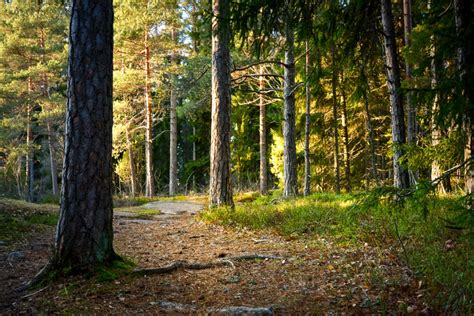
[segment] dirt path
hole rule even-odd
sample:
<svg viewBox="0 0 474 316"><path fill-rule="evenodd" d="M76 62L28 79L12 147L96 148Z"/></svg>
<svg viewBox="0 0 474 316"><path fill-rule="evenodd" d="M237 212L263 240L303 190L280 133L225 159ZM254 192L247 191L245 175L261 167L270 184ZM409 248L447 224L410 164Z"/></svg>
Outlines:
<svg viewBox="0 0 474 316"><path fill-rule="evenodd" d="M364 314L378 312L399 312L427 310L423 300L423 289L406 268L398 262L390 250L373 247L366 244L341 246L326 238L288 240L269 232L254 232L242 229L238 230L205 224L197 220L195 214L200 206L193 203L173 202L158 202L151 207L160 209L163 213L144 223L119 214L115 222L115 246L118 253L134 260L140 268L163 267L179 260L194 263L229 262L223 266L200 270L183 269L161 275L127 275L108 282L75 278L44 289L39 293L16 301L0 313L47 313L100 314L212 313L265 315L270 314L318 314L332 312L354 314ZM255 260L235 260L236 257L253 254L273 256L279 259ZM42 254L45 259L48 253L43 250ZM39 256L24 258L28 261Z"/></svg>

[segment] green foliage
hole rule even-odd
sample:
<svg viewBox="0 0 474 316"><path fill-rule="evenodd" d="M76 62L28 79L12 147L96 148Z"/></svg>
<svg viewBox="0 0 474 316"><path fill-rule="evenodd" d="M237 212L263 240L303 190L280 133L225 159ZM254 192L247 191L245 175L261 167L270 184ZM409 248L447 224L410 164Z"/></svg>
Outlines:
<svg viewBox="0 0 474 316"><path fill-rule="evenodd" d="M120 258L113 261L110 265L106 266L102 266L97 269L94 275L95 281L101 283L110 282L128 274L136 265L134 262L127 258Z"/></svg>

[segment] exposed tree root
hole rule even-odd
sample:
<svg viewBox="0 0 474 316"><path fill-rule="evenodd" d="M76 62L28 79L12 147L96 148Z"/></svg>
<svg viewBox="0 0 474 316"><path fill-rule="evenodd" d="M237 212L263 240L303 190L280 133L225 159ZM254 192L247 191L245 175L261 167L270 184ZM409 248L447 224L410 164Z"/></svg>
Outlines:
<svg viewBox="0 0 474 316"><path fill-rule="evenodd" d="M214 308L206 308L206 313L219 314L244 315L273 315L274 311L272 307L259 307L237 306L228 306L230 307ZM197 311L197 307L193 305L188 304L184 304L166 301L153 302L163 309L171 312L188 313L192 313Z"/></svg>
<svg viewBox="0 0 474 316"><path fill-rule="evenodd" d="M226 257L217 261L205 263L182 261L177 261L163 267L154 268L136 269L131 274L143 275L162 274L170 273L175 271L184 269L189 270L200 270L214 268L218 267L227 266L235 267L232 261L240 261L259 260L282 259L283 257L271 255L253 254L249 254L240 256Z"/></svg>

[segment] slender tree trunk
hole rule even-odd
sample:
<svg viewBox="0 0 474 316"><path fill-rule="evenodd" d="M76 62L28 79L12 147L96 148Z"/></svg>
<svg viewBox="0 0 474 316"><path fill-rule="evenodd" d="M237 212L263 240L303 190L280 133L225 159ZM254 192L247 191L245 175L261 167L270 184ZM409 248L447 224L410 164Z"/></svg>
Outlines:
<svg viewBox="0 0 474 316"><path fill-rule="evenodd" d="M51 176L52 184L52 191L53 195L59 194L58 193L57 168L56 163L56 161L54 157L54 135L50 120L46 122L46 123L48 135L48 142L50 161Z"/></svg>
<svg viewBox="0 0 474 316"><path fill-rule="evenodd" d="M286 41L285 46L285 65L286 63L284 74L284 119L283 126L284 148L284 189L283 194L285 197L296 196L298 193L297 172L296 151L296 133L295 118L296 114L295 105L295 69L294 46L294 31L291 13L292 9L292 0L287 1L287 8L285 16L285 37Z"/></svg>
<svg viewBox="0 0 474 316"><path fill-rule="evenodd" d="M365 81L367 87L363 90L364 106L366 119L366 123L369 143L370 148L371 162L371 166L372 176L376 183L377 187L380 185L379 176L378 177L377 166L376 153L375 146L374 131L373 129L371 116L369 108L369 99L367 91L369 88L368 81L366 77L365 72L364 65L361 68L361 74Z"/></svg>
<svg viewBox="0 0 474 316"><path fill-rule="evenodd" d="M229 0L213 0L212 39L212 109L211 132L210 169L210 186L209 201L210 207L225 205L233 207L233 197L231 181L231 153L230 149L231 133L231 104L230 81L230 51L229 47L231 34L229 17L230 11L230 4Z"/></svg>
<svg viewBox="0 0 474 316"><path fill-rule="evenodd" d="M27 148L27 154L25 168L26 166L26 186L27 188L26 193L26 198L28 202L33 202L34 198L34 151L33 147L34 143L32 127L32 123L33 107L30 100L28 101L27 110L27 126L26 130L27 134L26 136ZM32 92L32 79L28 77L28 94L30 95Z"/></svg>
<svg viewBox="0 0 474 316"><path fill-rule="evenodd" d="M146 167L146 176L145 195L148 197L152 197L155 193L153 163L153 119L152 106L151 91L150 82L151 78L150 55L150 48L148 44L148 30L146 27L145 30L145 98L146 127L145 151Z"/></svg>
<svg viewBox="0 0 474 316"><path fill-rule="evenodd" d="M196 128L197 127L193 126L193 135L192 152L192 160L195 161L196 161L197 157L197 153L196 142L195 137L196 139ZM192 180L193 191L196 192L196 177L195 173L193 173Z"/></svg>
<svg viewBox="0 0 474 316"><path fill-rule="evenodd" d="M304 177L304 195L307 196L311 193L311 180L310 157L310 147L309 143L310 135L310 130L311 100L310 92L309 71L310 63L309 44L306 40L305 46L306 50L305 67L305 74L306 78L305 89L306 104L305 123L304 153L305 166Z"/></svg>
<svg viewBox="0 0 474 316"><path fill-rule="evenodd" d="M176 111L177 101L176 92L174 86L174 80L172 80L171 86L170 107L170 155L169 178L169 195L172 196L177 193L178 180L177 171L177 140L178 136ZM173 27L171 34L172 42L176 44L176 31ZM173 51L172 58L172 62L175 63L176 59L175 53ZM173 79L176 77L173 74Z"/></svg>
<svg viewBox="0 0 474 316"><path fill-rule="evenodd" d="M66 119L65 152L61 193L61 206L60 217L57 229L53 266L58 269L71 268L76 271L91 269L98 265L107 264L116 258L113 248L112 205L112 178L113 174L112 161L112 83L113 65L112 61L113 47L113 17L112 0L95 1L91 0L73 0L71 10L71 19L69 59L68 100Z"/></svg>
<svg viewBox="0 0 474 316"><path fill-rule="evenodd" d="M403 100L401 93L400 72L398 60L398 56L395 37L392 9L390 0L381 0L383 30L384 34L384 49L386 62L387 78L390 96L391 121L392 127L393 159L393 168L394 186L398 188L409 188L409 182L408 171L400 164L400 160L404 153L402 146L406 143L404 116Z"/></svg>
<svg viewBox="0 0 474 316"><path fill-rule="evenodd" d="M461 89L460 93L464 100L463 123L463 129L466 136L466 140L464 152L464 160L471 160L464 171L466 192L471 195L474 182L474 124L473 120L474 112L474 93L472 67L474 60L474 49L472 41L473 32L472 27L472 1L468 0L454 0L455 23L456 27L458 47L457 48L457 64Z"/></svg>
<svg viewBox="0 0 474 316"><path fill-rule="evenodd" d="M412 99L412 92L407 90L406 95L407 131L407 143L412 146L416 145L417 137L416 107ZM404 44L408 49L411 45L412 19L411 0L403 0L404 33ZM413 81L412 80L412 65L407 61L405 61L405 65L406 77L409 82ZM415 185L417 176L414 172L409 172L410 185Z"/></svg>
<svg viewBox="0 0 474 316"><path fill-rule="evenodd" d="M334 145L334 157L335 179L336 193L340 193L340 174L339 151L339 144L338 121L338 115L337 92L337 78L338 78L336 70L335 61L335 48L334 43L331 48L332 60L332 89L333 97L332 95L333 107L333 123Z"/></svg>
<svg viewBox="0 0 474 316"><path fill-rule="evenodd" d="M260 66L259 88L261 93L259 95L259 134L260 156L260 194L265 195L267 194L268 188L267 161L267 142L266 119L266 106L264 98L262 92L265 87L263 73L263 66Z"/></svg>
<svg viewBox="0 0 474 316"><path fill-rule="evenodd" d="M341 70L341 75L342 109L341 123L343 130L343 151L344 163L346 182L346 191L351 193L351 182L350 161L349 142L347 110L346 97L344 83L343 73Z"/></svg>
<svg viewBox="0 0 474 316"><path fill-rule="evenodd" d="M127 150L129 154L129 158L130 180L130 195L135 198L137 191L137 181L135 165L135 159L133 149L130 132L129 131L129 127L127 124L126 131L126 138Z"/></svg>

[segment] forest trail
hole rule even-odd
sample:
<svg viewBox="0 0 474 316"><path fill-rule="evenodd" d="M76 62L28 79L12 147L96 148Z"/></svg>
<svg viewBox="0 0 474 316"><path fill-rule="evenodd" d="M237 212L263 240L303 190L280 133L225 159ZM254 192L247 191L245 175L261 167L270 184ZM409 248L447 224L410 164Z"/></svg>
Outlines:
<svg viewBox="0 0 474 316"><path fill-rule="evenodd" d="M107 274L100 279L74 278L63 280L55 285L25 293L20 293L8 305L4 304L0 313L48 313L97 314L216 313L233 314L246 313L251 315L321 313L334 312L354 314L363 314L384 311L399 311L401 306L419 312L426 308L422 302L423 288L404 265L399 262L391 250L372 247L366 244L341 245L331 236L316 238L285 238L270 231L253 231L238 228L234 229L203 223L196 214L202 205L186 202L154 202L149 207L161 209L162 215L153 216L152 220L139 220L119 214L114 222L115 248L120 255L130 258L137 264L137 269L168 267L174 263L196 264L223 263L217 266L199 270L182 268L159 274ZM17 263L10 260L9 282L11 286L20 284L14 278L28 279L33 276L50 255L47 247L32 247L38 238L52 246L53 230L47 230L22 245L18 250L24 253L24 258Z"/></svg>
<svg viewBox="0 0 474 316"><path fill-rule="evenodd" d="M146 209L155 210L159 210L160 214L148 216L150 220L163 220L183 215L194 215L205 207L202 204L194 202L184 201L155 201L143 205L139 208ZM121 210L119 211L114 211L114 215L116 218L120 218L124 219L136 217L136 213Z"/></svg>

